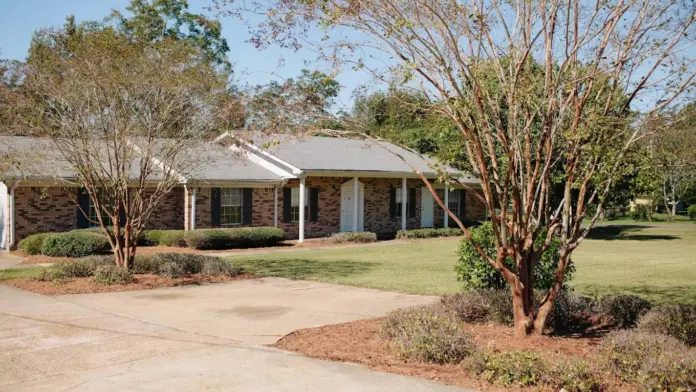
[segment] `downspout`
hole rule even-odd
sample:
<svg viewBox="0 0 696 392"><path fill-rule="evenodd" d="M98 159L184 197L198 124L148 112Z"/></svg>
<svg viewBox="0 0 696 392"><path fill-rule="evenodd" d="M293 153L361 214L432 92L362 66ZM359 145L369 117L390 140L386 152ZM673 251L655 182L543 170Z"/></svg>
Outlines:
<svg viewBox="0 0 696 392"><path fill-rule="evenodd" d="M9 221L9 231L10 237L8 242L7 249L10 250L14 246L15 240L15 191L18 186L20 181L16 181L10 189L9 200L10 198L8 205L10 210L8 215Z"/></svg>

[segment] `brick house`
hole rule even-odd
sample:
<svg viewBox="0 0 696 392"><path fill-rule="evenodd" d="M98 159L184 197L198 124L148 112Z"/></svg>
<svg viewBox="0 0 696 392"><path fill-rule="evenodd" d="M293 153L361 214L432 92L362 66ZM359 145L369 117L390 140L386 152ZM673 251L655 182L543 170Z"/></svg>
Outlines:
<svg viewBox="0 0 696 392"><path fill-rule="evenodd" d="M187 175L182 184L166 195L148 224L148 228L189 230L204 228L253 226L275 226L284 229L288 238L302 241L306 238L323 236L342 231L370 231L387 237L402 229L447 226L451 223L414 170L420 170L428 179L437 180L429 159L391 144L321 137L281 140L276 143L246 143L226 134L215 142L195 149L205 163ZM89 212L89 198L80 188L56 184L56 175L20 175L4 169L5 176L0 183L0 249L13 247L23 238L34 233L66 231L89 226L89 220L84 217L76 203ZM461 219L480 220L485 218L485 207L462 189L448 188L435 182L438 195ZM50 150L50 141L23 137L1 137L0 154L4 145L28 151ZM59 172L64 179L75 178L69 169L45 158L32 161L33 173ZM477 178L447 167L450 174L474 189L480 188Z"/></svg>

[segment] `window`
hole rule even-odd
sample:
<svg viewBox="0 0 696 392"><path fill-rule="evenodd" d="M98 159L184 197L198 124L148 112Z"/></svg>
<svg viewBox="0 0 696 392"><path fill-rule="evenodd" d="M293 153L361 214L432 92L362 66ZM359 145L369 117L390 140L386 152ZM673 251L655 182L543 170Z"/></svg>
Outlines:
<svg viewBox="0 0 696 392"><path fill-rule="evenodd" d="M299 188L291 188L291 222L299 222L300 195ZM305 220L309 220L309 206L308 199L309 189L305 189L305 201L304 205L305 213Z"/></svg>
<svg viewBox="0 0 696 392"><path fill-rule="evenodd" d="M450 192L448 198L448 207L451 212L456 216L460 216L460 199L461 201L460 192L463 190L458 189L454 189L449 191Z"/></svg>
<svg viewBox="0 0 696 392"><path fill-rule="evenodd" d="M220 225L236 225L242 223L243 188L222 188L220 196Z"/></svg>
<svg viewBox="0 0 696 392"><path fill-rule="evenodd" d="M99 227L99 221L97 215L97 209L91 197L89 197L89 205L88 209L89 227ZM112 224L111 217L109 216L107 211L102 211L102 219L104 226L111 226ZM101 203L105 209L111 209L111 206L106 202L106 198L102 189L98 193Z"/></svg>
<svg viewBox="0 0 696 392"><path fill-rule="evenodd" d="M415 217L415 208L408 208L408 206L412 206L416 204L415 196L416 194L415 189L411 188L407 188L407 201L406 205L407 209L406 213L408 218ZM402 188L395 188L395 217L402 217Z"/></svg>
<svg viewBox="0 0 696 392"><path fill-rule="evenodd" d="M401 217L402 215L402 188L396 188L395 193L395 216L397 217Z"/></svg>

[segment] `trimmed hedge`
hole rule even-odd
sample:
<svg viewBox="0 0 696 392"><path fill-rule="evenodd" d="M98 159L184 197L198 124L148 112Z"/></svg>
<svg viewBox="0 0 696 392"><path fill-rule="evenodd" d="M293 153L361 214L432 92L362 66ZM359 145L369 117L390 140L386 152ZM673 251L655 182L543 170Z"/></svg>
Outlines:
<svg viewBox="0 0 696 392"><path fill-rule="evenodd" d="M92 255L108 253L111 249L108 239L103 235L86 232L75 231L71 232L53 234L46 236L42 244L41 252L45 255L55 257L83 257Z"/></svg>
<svg viewBox="0 0 696 392"><path fill-rule="evenodd" d="M40 233L38 234L31 235L21 240L18 244L18 248L28 255L36 255L41 254L42 245L46 237L54 233Z"/></svg>
<svg viewBox="0 0 696 392"><path fill-rule="evenodd" d="M142 244L148 246L158 246L181 247L185 247L186 245L184 238L185 231L181 230L148 230L143 232L141 240Z"/></svg>
<svg viewBox="0 0 696 392"><path fill-rule="evenodd" d="M422 229L402 230L397 231L396 238L399 239L412 239L429 238L442 237L459 236L463 235L462 229L457 228L426 228Z"/></svg>
<svg viewBox="0 0 696 392"><path fill-rule="evenodd" d="M324 240L331 243L368 243L377 242L377 234L372 232L340 232L338 233L333 233Z"/></svg>
<svg viewBox="0 0 696 392"><path fill-rule="evenodd" d="M278 244L285 239L285 233L282 229L270 227L251 227L247 228L221 229L194 230L185 233L184 238L186 245L190 248L201 250L219 250L239 248L247 248L271 246Z"/></svg>

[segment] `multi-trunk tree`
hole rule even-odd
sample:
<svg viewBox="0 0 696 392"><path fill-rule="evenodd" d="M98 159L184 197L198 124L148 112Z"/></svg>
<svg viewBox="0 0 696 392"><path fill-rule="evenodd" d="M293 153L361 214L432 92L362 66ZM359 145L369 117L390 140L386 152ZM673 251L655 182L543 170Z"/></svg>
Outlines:
<svg viewBox="0 0 696 392"><path fill-rule="evenodd" d="M21 82L10 95L17 132L35 137L50 138L54 151L38 151L33 159L42 159L43 153L60 163L61 169L76 176L68 185L81 188L89 197L91 208L79 202L76 192L69 192L85 217L90 220L91 225L101 227L111 243L117 265L127 269L133 267L138 239L164 195L183 183L188 175L204 164L195 149L197 144L219 131L218 103L227 93L228 73L206 49L179 35L165 34L152 39L125 33L119 25L95 23L76 24L70 17L65 28L40 31L34 37L27 62L20 67ZM55 176L57 181L67 181L60 173L41 173Z"/></svg>
<svg viewBox="0 0 696 392"><path fill-rule="evenodd" d="M217 7L232 16L249 15L252 23L263 15L251 41L263 46L276 43L295 48L308 46L336 68L336 72L346 68L365 71L374 81L416 91L427 98L429 111L448 118L457 129L457 140L467 160L460 166L470 168L481 181L481 195L470 189L485 205L491 218L497 251L494 257L478 250L509 283L513 300L516 334L541 333L563 284L564 269L601 212L616 176L624 171L624 154L643 134L646 122L659 113L678 105L693 89L696 69L693 56L695 7L692 3L670 0L554 0L511 2L492 0L443 1L439 0L333 0L311 1L269 0L251 3L217 0ZM534 267L556 236L560 241L560 258L554 283L539 304L533 303ZM470 240L469 230L450 213Z"/></svg>

